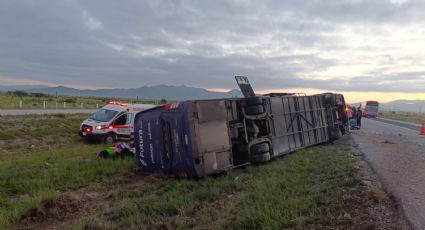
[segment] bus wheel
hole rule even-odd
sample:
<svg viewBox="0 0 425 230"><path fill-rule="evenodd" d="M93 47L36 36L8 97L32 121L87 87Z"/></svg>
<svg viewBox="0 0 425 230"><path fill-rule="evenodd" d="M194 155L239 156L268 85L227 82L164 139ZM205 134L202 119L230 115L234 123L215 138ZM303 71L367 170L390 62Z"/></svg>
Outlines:
<svg viewBox="0 0 425 230"><path fill-rule="evenodd" d="M246 101L246 105L249 106L262 105L263 103L263 101L261 97L257 97L253 96L255 97L249 97L245 99Z"/></svg>
<svg viewBox="0 0 425 230"><path fill-rule="evenodd" d="M254 106L250 106L245 108L245 113L248 115L258 115L264 113L264 107L261 105L256 105Z"/></svg>
<svg viewBox="0 0 425 230"><path fill-rule="evenodd" d="M105 136L104 141L105 144L113 144L115 141L115 135L111 134L107 134L109 135Z"/></svg>
<svg viewBox="0 0 425 230"><path fill-rule="evenodd" d="M339 128L338 127L334 128L336 127L332 127L330 128L329 141L332 142L340 138L341 136L341 132Z"/></svg>
<svg viewBox="0 0 425 230"><path fill-rule="evenodd" d="M262 143L254 145L251 148L251 154L250 161L255 164L262 163L269 161L271 159L270 152L270 148L268 143Z"/></svg>
<svg viewBox="0 0 425 230"><path fill-rule="evenodd" d="M260 144L256 144L251 147L251 154L255 155L270 151L270 148L268 143L258 143Z"/></svg>
<svg viewBox="0 0 425 230"><path fill-rule="evenodd" d="M270 154L268 151L267 153L263 153L260 155L255 155L251 156L250 161L254 164L258 164L268 162L271 158Z"/></svg>
<svg viewBox="0 0 425 230"><path fill-rule="evenodd" d="M325 93L324 97L325 101L325 104L332 105L330 106L335 106L335 95L331 93Z"/></svg>

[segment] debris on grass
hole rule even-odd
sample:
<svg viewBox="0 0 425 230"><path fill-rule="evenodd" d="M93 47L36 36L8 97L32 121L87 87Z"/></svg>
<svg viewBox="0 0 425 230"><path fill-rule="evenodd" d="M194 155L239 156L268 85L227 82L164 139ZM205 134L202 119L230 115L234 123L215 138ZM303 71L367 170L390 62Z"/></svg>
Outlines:
<svg viewBox="0 0 425 230"><path fill-rule="evenodd" d="M392 141L386 140L381 143L388 144L397 144L397 143Z"/></svg>
<svg viewBox="0 0 425 230"><path fill-rule="evenodd" d="M376 203L380 203L386 199L387 197L386 193L377 185L373 184L370 184L368 187L368 198Z"/></svg>

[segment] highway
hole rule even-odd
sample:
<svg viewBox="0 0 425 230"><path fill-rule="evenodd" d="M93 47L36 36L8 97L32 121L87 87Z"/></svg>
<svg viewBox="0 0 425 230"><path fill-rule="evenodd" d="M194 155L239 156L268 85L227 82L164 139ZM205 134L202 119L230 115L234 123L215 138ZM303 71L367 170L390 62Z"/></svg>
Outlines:
<svg viewBox="0 0 425 230"><path fill-rule="evenodd" d="M380 118L376 119L381 122L382 122L394 125L398 127L401 127L414 130L419 132L421 126L418 124L414 124L412 123L399 121L395 120Z"/></svg>
<svg viewBox="0 0 425 230"><path fill-rule="evenodd" d="M419 135L419 127L413 124L389 120L364 118L362 121L362 129L350 131L356 148L363 154L365 159L376 173L383 185L386 191L391 194L394 198L398 206L402 211L414 229L425 229L425 135Z"/></svg>
<svg viewBox="0 0 425 230"><path fill-rule="evenodd" d="M95 112L98 110L86 109L0 109L0 116L5 115L19 115L38 114L57 114L61 113L72 114L83 113L90 114Z"/></svg>

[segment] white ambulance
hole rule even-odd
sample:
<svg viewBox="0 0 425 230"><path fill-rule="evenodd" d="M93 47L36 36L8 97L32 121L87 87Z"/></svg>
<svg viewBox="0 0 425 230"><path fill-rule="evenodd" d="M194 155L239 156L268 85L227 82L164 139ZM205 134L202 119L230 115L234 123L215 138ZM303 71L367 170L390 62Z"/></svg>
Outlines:
<svg viewBox="0 0 425 230"><path fill-rule="evenodd" d="M150 108L155 107L155 105L147 104L130 104L111 101L90 117L84 120L80 128L79 135L85 139L100 140L106 143L110 144L119 139L124 140L128 140L133 139L134 116L139 112Z"/></svg>

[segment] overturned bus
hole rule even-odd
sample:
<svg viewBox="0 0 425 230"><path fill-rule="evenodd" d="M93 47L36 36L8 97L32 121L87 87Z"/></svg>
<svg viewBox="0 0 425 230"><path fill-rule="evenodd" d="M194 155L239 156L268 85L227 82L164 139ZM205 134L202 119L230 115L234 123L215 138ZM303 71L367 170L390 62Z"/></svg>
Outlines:
<svg viewBox="0 0 425 230"><path fill-rule="evenodd" d="M242 165L264 163L271 159L308 146L334 141L347 132L348 121L345 110L345 103L343 95L339 94L328 93L309 96L283 93L256 96L246 77L235 77L245 98L238 98L203 100L192 100L169 104L142 111L136 115L134 130L136 151L139 165L143 172L148 174L157 173L174 174L196 178L229 170Z"/></svg>

